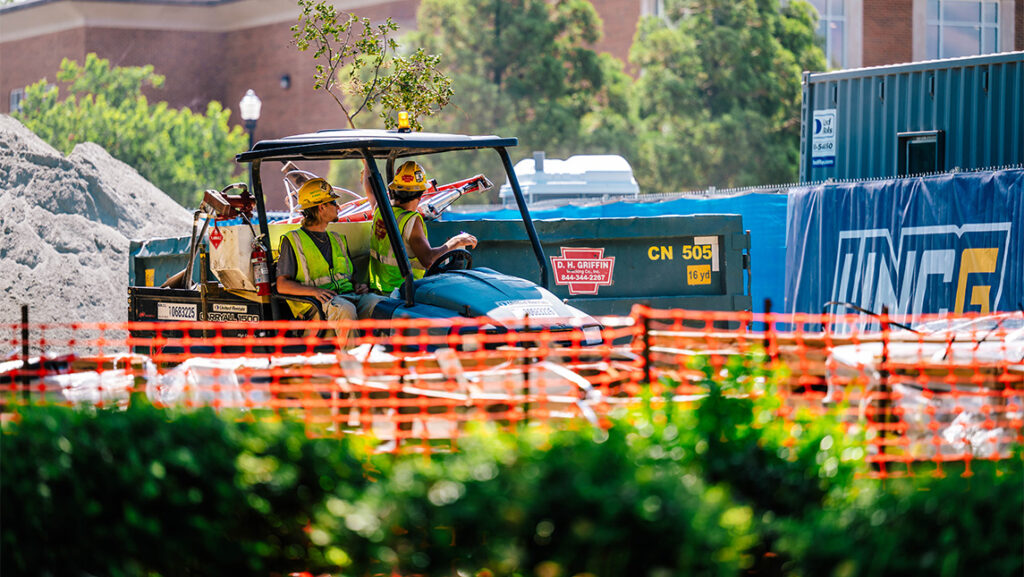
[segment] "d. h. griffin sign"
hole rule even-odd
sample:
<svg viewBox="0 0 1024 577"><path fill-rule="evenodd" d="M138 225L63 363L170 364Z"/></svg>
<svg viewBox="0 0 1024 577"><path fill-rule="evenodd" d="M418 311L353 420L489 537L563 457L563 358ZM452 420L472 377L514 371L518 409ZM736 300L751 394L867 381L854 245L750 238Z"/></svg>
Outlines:
<svg viewBox="0 0 1024 577"><path fill-rule="evenodd" d="M597 295L600 286L609 286L613 283L614 257L603 258L604 248L575 248L561 247L561 256L552 256L551 260L554 274L555 284L567 287L571 295Z"/></svg>

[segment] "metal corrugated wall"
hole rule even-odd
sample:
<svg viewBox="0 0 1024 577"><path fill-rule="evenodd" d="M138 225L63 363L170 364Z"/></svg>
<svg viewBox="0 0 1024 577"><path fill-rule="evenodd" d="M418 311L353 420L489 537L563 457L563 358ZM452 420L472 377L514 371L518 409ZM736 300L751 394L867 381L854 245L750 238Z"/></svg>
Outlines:
<svg viewBox="0 0 1024 577"><path fill-rule="evenodd" d="M944 131L944 164L940 171L1024 164L1024 51L991 55L823 73L804 73L800 182L811 182L832 179L857 179L897 176L897 134L924 131ZM830 166L812 166L812 145L815 139L815 112L828 114L829 109L835 111L834 136L834 164ZM828 163L827 157L818 161Z"/></svg>

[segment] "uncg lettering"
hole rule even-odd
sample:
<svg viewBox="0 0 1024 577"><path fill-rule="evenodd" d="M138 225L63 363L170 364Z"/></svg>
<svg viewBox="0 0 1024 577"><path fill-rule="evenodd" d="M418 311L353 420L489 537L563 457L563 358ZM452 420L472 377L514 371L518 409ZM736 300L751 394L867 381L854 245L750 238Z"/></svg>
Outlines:
<svg viewBox="0 0 1024 577"><path fill-rule="evenodd" d="M831 300L854 304L877 313L885 305L899 322L911 320L922 314L940 314L974 312L985 314L997 309L1002 290L1004 250L1010 230L1010 222L973 225L908 228L901 229L899 241L895 243L886 229L843 231L840 235ZM839 314L853 311L835 310Z"/></svg>

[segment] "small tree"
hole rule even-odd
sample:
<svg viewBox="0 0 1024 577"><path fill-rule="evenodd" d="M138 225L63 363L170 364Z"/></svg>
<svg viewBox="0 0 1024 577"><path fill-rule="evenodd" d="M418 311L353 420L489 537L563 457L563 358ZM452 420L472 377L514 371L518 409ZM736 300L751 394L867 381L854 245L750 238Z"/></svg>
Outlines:
<svg viewBox="0 0 1024 577"><path fill-rule="evenodd" d="M417 50L407 57L398 54L399 46L392 36L399 28L390 18L375 26L368 18L361 18L354 14L342 15L326 0L298 0L301 11L297 24L291 28L295 45L301 52L313 48L315 61L314 88L328 92L340 106L350 127L355 128L355 119L362 111L380 109L378 114L388 128L396 125L395 111L408 111L413 128L420 128L419 118L432 115L447 104L453 93L450 79L439 69L440 57Z"/></svg>
<svg viewBox="0 0 1024 577"><path fill-rule="evenodd" d="M27 88L20 110L14 115L27 127L64 154L68 154L78 143L93 142L105 148L112 156L133 167L145 178L184 206L191 207L198 203L201 191L211 187L221 187L232 179L237 171L232 155L246 148L246 137L241 128L227 125L231 113L215 101L209 103L205 114L197 114L186 108L172 109L163 101L151 106L141 90L146 86L158 89L163 86L164 77L155 73L152 66L134 67L111 67L109 61L90 52L84 64L64 59L55 78L66 87L68 96L62 100L60 88L43 79Z"/></svg>

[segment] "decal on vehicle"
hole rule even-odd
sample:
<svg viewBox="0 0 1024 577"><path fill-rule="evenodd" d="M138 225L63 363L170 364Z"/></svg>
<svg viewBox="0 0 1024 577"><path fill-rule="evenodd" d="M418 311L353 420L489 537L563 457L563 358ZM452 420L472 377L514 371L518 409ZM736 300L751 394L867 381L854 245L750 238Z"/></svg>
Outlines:
<svg viewBox="0 0 1024 577"><path fill-rule="evenodd" d="M257 315L234 313L214 313L208 313L206 320L213 322L259 322L259 316Z"/></svg>
<svg viewBox="0 0 1024 577"><path fill-rule="evenodd" d="M214 303L212 306L213 311L217 312L230 313L243 313L247 312L247 306L239 304L230 304Z"/></svg>
<svg viewBox="0 0 1024 577"><path fill-rule="evenodd" d="M535 318L553 318L558 316L555 310L549 306L511 306L507 308L511 311L514 318L524 318L528 317Z"/></svg>
<svg viewBox="0 0 1024 577"><path fill-rule="evenodd" d="M496 318L510 318L521 319L526 317L535 318L554 318L559 316L553 307L545 301L540 299L531 300L500 301L494 304L498 306L487 314Z"/></svg>
<svg viewBox="0 0 1024 577"><path fill-rule="evenodd" d="M609 286L613 284L613 274L615 257L603 257L604 248L579 248L561 247L561 256L551 258L554 273L555 283L562 286L567 286L571 295L583 294L588 295L597 295L600 286Z"/></svg>
<svg viewBox="0 0 1024 577"><path fill-rule="evenodd" d="M213 230L209 235L209 239L210 243L215 249L220 247L219 246L223 240L223 235L218 227L215 226Z"/></svg>
<svg viewBox="0 0 1024 577"><path fill-rule="evenodd" d="M181 320L189 320L194 321L198 320L198 309L197 304L173 303L157 302L157 319L162 320L174 321Z"/></svg>

